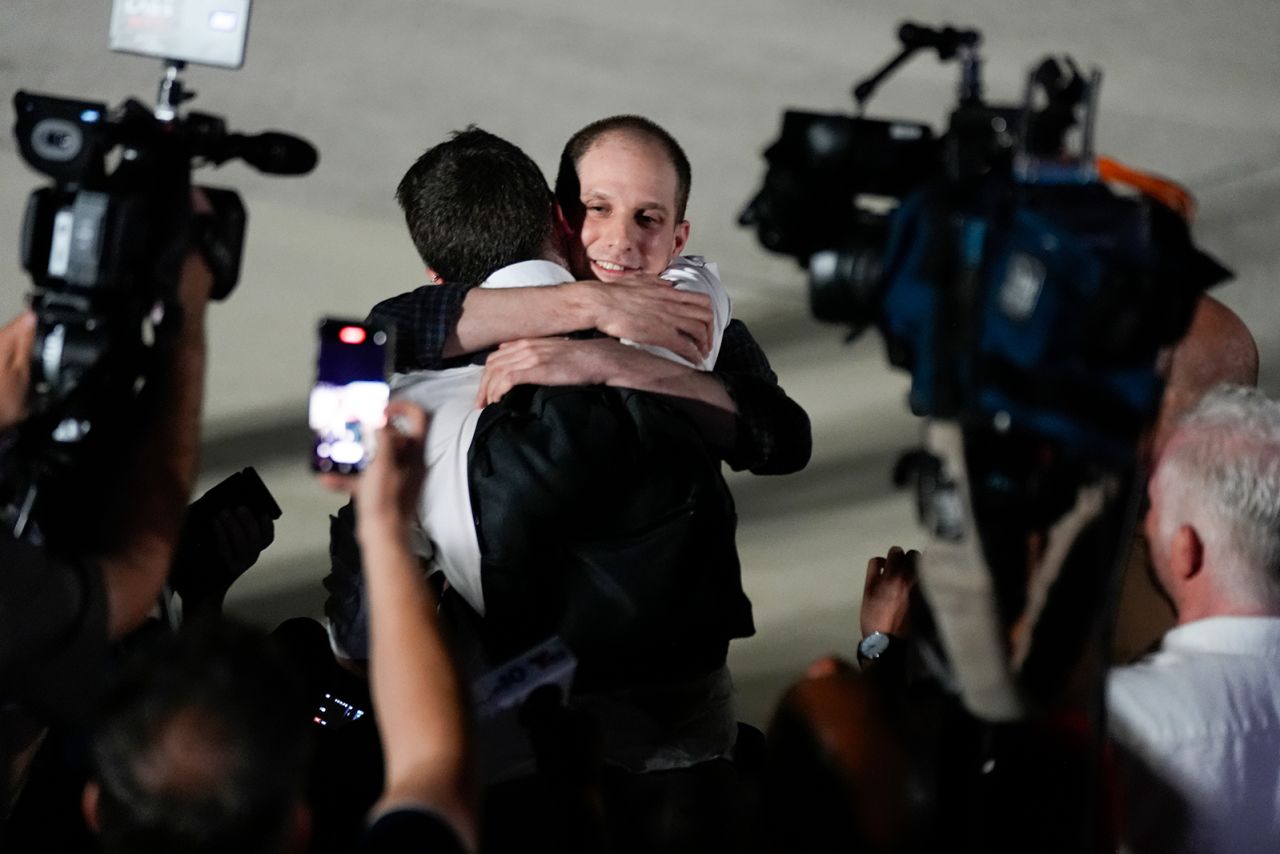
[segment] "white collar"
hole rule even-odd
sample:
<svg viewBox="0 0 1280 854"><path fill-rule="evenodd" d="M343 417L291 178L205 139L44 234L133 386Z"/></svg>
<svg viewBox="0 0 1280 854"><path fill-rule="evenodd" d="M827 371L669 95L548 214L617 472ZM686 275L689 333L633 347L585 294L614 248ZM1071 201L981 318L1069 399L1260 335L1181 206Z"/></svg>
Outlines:
<svg viewBox="0 0 1280 854"><path fill-rule="evenodd" d="M1198 651L1202 652L1253 655L1280 660L1280 617L1252 616L1218 616L1205 618L1177 626L1166 633L1161 644L1161 651Z"/></svg>
<svg viewBox="0 0 1280 854"><path fill-rule="evenodd" d="M493 272L480 286L487 288L504 288L555 285L574 281L572 275L558 263L542 259L518 262L501 268Z"/></svg>

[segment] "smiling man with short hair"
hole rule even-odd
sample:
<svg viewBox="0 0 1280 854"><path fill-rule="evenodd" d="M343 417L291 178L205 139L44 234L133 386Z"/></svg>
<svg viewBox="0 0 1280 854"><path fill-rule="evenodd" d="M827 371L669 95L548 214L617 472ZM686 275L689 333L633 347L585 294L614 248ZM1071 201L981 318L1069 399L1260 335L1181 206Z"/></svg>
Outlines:
<svg viewBox="0 0 1280 854"><path fill-rule="evenodd" d="M704 276L707 262L678 255L686 247L690 226L683 216L691 186L688 159L670 134L645 117L622 115L596 121L574 134L564 148L555 185L559 209L573 236L565 246L572 273L605 281L583 281L542 288L479 289L474 282L425 286L377 304L370 320L397 327L397 371L436 369L470 361L462 357L508 342L488 359L481 403L493 402L517 384L599 384L640 389L698 402L705 434L731 468L761 474L790 474L808 463L812 439L808 415L781 388L765 354L740 320L727 321L720 350L714 354L704 310L681 300L660 273ZM675 364L605 339L587 342L549 338L591 328L607 336L662 347L694 363L706 358L711 372ZM587 201L601 202L590 212Z"/></svg>
<svg viewBox="0 0 1280 854"><path fill-rule="evenodd" d="M577 234L575 273L611 282L630 275L659 275L685 249L691 228L685 214L691 183L689 161L675 140L656 124L637 116L618 116L596 122L577 132L565 146L556 188L558 202Z"/></svg>

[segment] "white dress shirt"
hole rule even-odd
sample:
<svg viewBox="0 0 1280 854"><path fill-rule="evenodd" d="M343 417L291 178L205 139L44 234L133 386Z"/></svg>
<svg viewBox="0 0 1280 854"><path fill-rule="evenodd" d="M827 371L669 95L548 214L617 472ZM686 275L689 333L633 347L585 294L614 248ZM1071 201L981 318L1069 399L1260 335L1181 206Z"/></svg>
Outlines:
<svg viewBox="0 0 1280 854"><path fill-rule="evenodd" d="M1113 669L1107 691L1110 733L1125 756L1120 767L1127 773L1123 794L1127 809L1129 850L1172 852L1280 852L1280 617L1214 617L1180 625L1165 634L1160 651L1134 664Z"/></svg>

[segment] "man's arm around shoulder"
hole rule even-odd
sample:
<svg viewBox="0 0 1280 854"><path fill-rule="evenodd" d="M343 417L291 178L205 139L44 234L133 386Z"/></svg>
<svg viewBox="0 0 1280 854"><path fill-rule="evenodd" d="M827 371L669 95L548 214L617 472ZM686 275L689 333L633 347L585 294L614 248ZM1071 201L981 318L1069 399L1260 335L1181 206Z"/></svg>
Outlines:
<svg viewBox="0 0 1280 854"><path fill-rule="evenodd" d="M709 350L713 315L707 295L679 290L656 278L648 277L614 283L574 282L547 286L493 289L454 284L427 285L377 304L369 315L370 322L396 328L396 370L440 369L448 359L489 349L504 342L596 329L612 337L629 338L668 349L695 363Z"/></svg>

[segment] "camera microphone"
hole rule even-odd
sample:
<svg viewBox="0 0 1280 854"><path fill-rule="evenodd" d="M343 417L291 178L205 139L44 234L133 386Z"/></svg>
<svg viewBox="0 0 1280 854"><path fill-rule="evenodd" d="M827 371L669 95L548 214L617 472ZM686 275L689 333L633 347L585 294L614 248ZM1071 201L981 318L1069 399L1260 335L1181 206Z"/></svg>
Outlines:
<svg viewBox="0 0 1280 854"><path fill-rule="evenodd" d="M318 157L315 147L305 140L285 133L269 131L254 135L228 134L224 139L217 157L218 161L239 157L261 172L280 175L300 175L309 173L316 165Z"/></svg>

